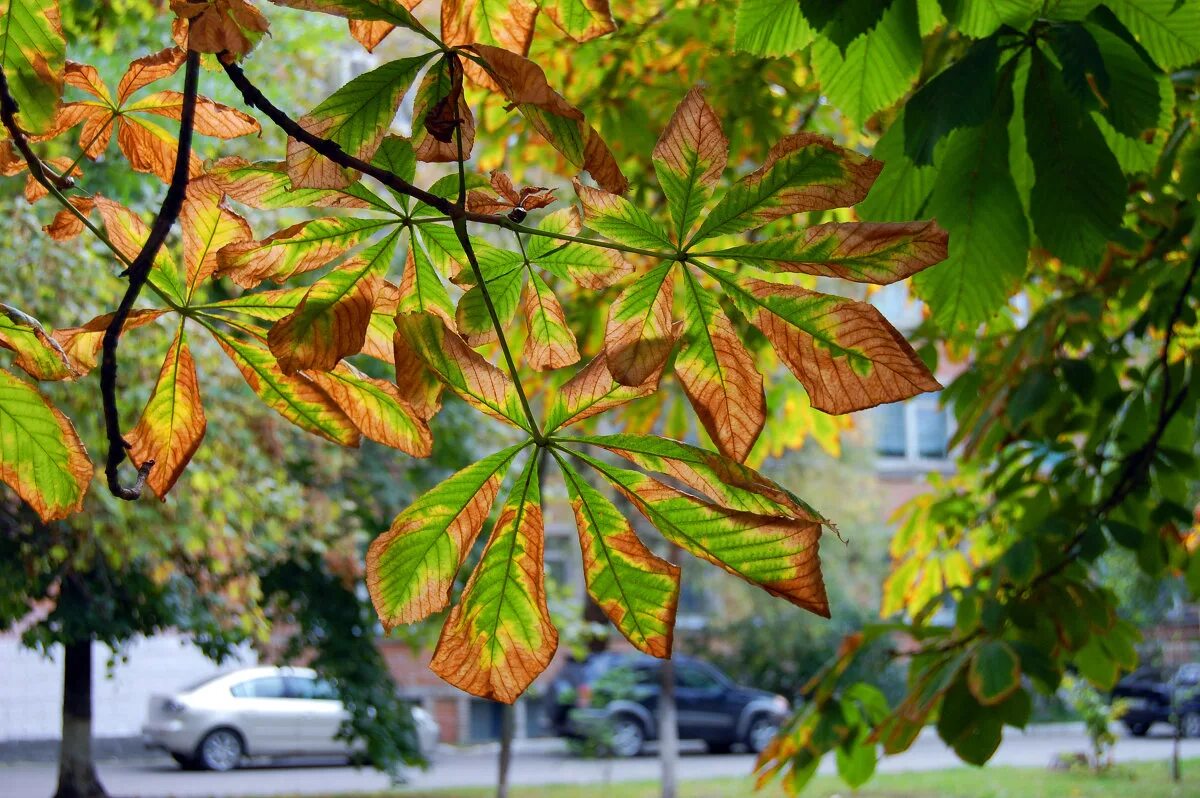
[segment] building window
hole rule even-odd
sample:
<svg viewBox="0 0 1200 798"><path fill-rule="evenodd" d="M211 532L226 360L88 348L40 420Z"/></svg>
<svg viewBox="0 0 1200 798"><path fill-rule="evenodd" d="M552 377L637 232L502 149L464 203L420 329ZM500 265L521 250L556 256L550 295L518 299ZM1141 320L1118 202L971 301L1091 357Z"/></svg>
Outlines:
<svg viewBox="0 0 1200 798"><path fill-rule="evenodd" d="M872 423L874 428L876 452L885 464L889 463L919 466L945 463L949 456L949 442L952 432L952 420L948 410L940 406L937 394L925 394L903 402L883 405L872 411Z"/></svg>

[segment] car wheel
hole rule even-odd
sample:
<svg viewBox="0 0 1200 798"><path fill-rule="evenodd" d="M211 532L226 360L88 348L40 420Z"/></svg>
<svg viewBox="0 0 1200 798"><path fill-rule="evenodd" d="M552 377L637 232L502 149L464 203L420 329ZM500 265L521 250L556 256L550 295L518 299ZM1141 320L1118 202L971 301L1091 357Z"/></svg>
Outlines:
<svg viewBox="0 0 1200 798"><path fill-rule="evenodd" d="M610 722L610 738L608 747L614 756L621 757L631 757L636 756L642 752L646 737L645 731L640 721L630 715L618 715Z"/></svg>
<svg viewBox="0 0 1200 798"><path fill-rule="evenodd" d="M1150 728L1150 724L1146 722L1131 722L1126 724L1127 729L1132 736L1138 737L1142 737L1146 736Z"/></svg>
<svg viewBox="0 0 1200 798"><path fill-rule="evenodd" d="M1190 712L1183 715L1180 722L1180 727L1181 733L1184 737L1193 738L1200 738L1200 713Z"/></svg>
<svg viewBox="0 0 1200 798"><path fill-rule="evenodd" d="M204 769L222 772L232 770L238 766L244 754L244 746L240 735L232 729L224 728L219 728L208 733L198 746L196 759Z"/></svg>
<svg viewBox="0 0 1200 798"><path fill-rule="evenodd" d="M766 715L759 715L752 719L745 736L745 744L751 753L758 754L762 752L779 731L779 723Z"/></svg>

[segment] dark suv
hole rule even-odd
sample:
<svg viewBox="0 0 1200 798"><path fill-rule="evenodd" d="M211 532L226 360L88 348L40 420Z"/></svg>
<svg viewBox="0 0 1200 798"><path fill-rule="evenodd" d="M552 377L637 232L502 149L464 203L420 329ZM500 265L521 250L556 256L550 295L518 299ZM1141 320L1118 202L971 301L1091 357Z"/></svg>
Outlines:
<svg viewBox="0 0 1200 798"><path fill-rule="evenodd" d="M1200 662L1182 665L1170 679L1162 671L1152 668L1143 668L1122 679L1112 692L1112 697L1126 699L1127 711L1120 719L1133 736L1144 736L1156 722L1170 723L1173 712L1177 714L1180 731L1185 737L1200 737Z"/></svg>
<svg viewBox="0 0 1200 798"><path fill-rule="evenodd" d="M603 653L591 656L584 662L569 662L552 685L548 697L550 722L558 735L570 738L588 737L595 728L604 729L604 746L616 756L633 756L641 753L647 741L657 738L661 660L639 653ZM674 656L679 738L704 740L711 752L727 752L739 745L756 754L766 746L790 711L788 701L782 696L736 684L711 664L685 656Z"/></svg>

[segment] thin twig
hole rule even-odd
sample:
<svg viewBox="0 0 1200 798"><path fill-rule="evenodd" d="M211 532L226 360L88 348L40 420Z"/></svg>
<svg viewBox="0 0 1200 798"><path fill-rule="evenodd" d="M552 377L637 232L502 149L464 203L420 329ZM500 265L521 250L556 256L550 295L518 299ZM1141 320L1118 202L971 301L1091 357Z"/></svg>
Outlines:
<svg viewBox="0 0 1200 798"><path fill-rule="evenodd" d="M100 375L104 416L108 445L105 471L110 492L116 497L130 501L138 499L154 461L149 459L139 467L137 479L131 488L120 485L119 467L125 459L129 445L122 436L116 395L118 370L117 350L123 327L142 288L147 282L155 260L171 228L179 216L186 194L188 182L200 60L199 52L189 49L186 62L183 97L175 164L170 184L144 245L125 272L129 281L126 291L104 334Z"/></svg>
<svg viewBox="0 0 1200 798"><path fill-rule="evenodd" d="M458 149L459 193L455 208L461 213L453 217L453 227L474 274L482 297L498 339L504 358L535 441L539 447L544 446L546 440L542 432L525 393L516 364L507 341L501 321L496 310L467 231L465 218L462 214L465 208L467 190L466 183L465 162L460 125L455 125L455 137Z"/></svg>
<svg viewBox="0 0 1200 798"><path fill-rule="evenodd" d="M0 117L14 145L25 160L31 175L38 183L60 189L67 189L73 186L74 182L68 175L58 175L50 171L33 151L26 136L17 123L16 116L19 111L19 106L12 94L8 81L2 70L0 70Z"/></svg>

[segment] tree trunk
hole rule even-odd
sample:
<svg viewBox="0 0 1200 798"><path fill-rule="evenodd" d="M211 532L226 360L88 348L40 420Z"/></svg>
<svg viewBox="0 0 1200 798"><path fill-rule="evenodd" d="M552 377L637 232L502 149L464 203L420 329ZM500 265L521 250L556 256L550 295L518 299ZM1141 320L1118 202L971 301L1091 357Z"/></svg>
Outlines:
<svg viewBox="0 0 1200 798"><path fill-rule="evenodd" d="M497 798L508 798L509 774L511 763L515 721L515 707L511 704L501 704L501 723L500 746L498 766Z"/></svg>
<svg viewBox="0 0 1200 798"><path fill-rule="evenodd" d="M107 798L107 794L97 776L92 753L92 641L88 639L69 643L65 647L62 717L62 735L58 776L58 786L54 798Z"/></svg>
<svg viewBox="0 0 1200 798"><path fill-rule="evenodd" d="M677 775L679 755L677 712L675 697L675 680L673 660L667 659L662 661L660 672L659 725L659 752L661 771L662 798L677 798Z"/></svg>

